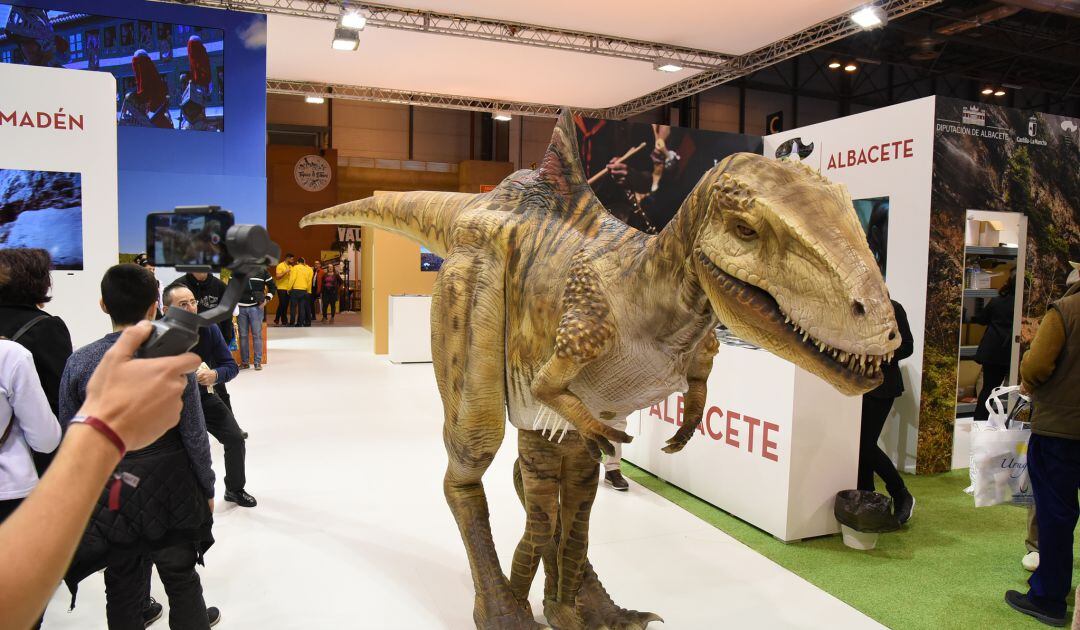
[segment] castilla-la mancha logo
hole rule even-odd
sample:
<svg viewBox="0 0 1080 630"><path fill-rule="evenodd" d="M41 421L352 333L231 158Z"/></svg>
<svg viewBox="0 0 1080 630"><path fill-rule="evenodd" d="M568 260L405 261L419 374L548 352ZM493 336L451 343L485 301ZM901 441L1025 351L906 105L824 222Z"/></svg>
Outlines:
<svg viewBox="0 0 1080 630"><path fill-rule="evenodd" d="M5 126L63 130L68 131L83 131L85 123L83 114L72 114L65 112L62 106L55 112L39 111L34 112L30 111L5 110L0 106L0 128Z"/></svg>

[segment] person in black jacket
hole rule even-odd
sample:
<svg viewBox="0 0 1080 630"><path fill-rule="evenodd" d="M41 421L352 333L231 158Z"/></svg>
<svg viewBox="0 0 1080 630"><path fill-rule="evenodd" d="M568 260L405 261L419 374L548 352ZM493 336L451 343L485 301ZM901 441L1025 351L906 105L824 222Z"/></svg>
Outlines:
<svg viewBox="0 0 1080 630"><path fill-rule="evenodd" d="M214 326L199 329L199 341L192 350L202 359L205 365L196 372L202 409L207 430L223 445L226 471L224 500L249 508L257 505L256 499L245 491L246 479L245 465L246 453L245 437L230 408L214 390L215 386L220 386L236 377L239 369L218 330ZM184 285L175 283L165 288L162 301L169 307L175 306L193 313L197 310L196 299Z"/></svg>
<svg viewBox="0 0 1080 630"><path fill-rule="evenodd" d="M218 278L208 273L193 272L183 275L173 283L183 285L190 289L198 301L198 312L202 313L215 307L219 304L227 286ZM218 325L227 344L231 345L235 339L232 316L218 324Z"/></svg>
<svg viewBox="0 0 1080 630"><path fill-rule="evenodd" d="M993 298L971 318L971 322L987 326L979 345L974 358L982 367L983 382L973 416L973 420L987 420L989 416L986 403L993 389L1001 385L1008 377L1011 366L1015 296L1015 271L999 290L999 295Z"/></svg>
<svg viewBox="0 0 1080 630"><path fill-rule="evenodd" d="M892 360L882 364L883 383L863 396L858 474L858 490L875 491L874 474L878 474L886 484L886 490L894 500L896 516L902 524L911 518L915 501L890 458L878 445L879 438L896 398L904 392L903 378L897 363L913 354L914 342L905 311L899 302L892 301L901 339L901 343Z"/></svg>
<svg viewBox="0 0 1080 630"><path fill-rule="evenodd" d="M12 248L0 250L0 336L13 340L25 347L32 354L39 379L53 414L59 416L59 391L61 378L66 361L72 353L72 343L69 331L61 318L50 315L39 307L49 302L51 258L45 249ZM35 464L40 476L44 473L53 455L34 453Z"/></svg>

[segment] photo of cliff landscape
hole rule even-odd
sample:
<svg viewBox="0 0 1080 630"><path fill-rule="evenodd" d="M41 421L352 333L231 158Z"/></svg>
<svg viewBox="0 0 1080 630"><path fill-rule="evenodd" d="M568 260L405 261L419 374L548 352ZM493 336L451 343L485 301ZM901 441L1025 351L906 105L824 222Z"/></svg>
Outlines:
<svg viewBox="0 0 1080 630"><path fill-rule="evenodd" d="M0 169L0 248L28 247L45 249L50 253L55 270L83 270L82 207L81 173Z"/></svg>

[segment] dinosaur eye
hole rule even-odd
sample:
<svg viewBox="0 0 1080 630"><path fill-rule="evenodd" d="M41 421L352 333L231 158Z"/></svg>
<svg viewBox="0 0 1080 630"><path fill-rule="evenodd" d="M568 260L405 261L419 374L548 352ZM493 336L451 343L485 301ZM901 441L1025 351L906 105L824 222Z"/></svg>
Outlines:
<svg viewBox="0 0 1080 630"><path fill-rule="evenodd" d="M745 240L751 240L757 237L758 232L744 222L735 223L735 233L741 238Z"/></svg>

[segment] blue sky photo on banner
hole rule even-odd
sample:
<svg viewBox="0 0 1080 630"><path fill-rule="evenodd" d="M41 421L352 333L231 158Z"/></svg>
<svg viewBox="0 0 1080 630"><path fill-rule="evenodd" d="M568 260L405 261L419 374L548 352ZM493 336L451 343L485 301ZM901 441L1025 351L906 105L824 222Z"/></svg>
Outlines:
<svg viewBox="0 0 1080 630"><path fill-rule="evenodd" d="M145 216L150 212L170 210L177 205L218 205L235 213L237 223L266 224L265 154L265 16L133 0L22 0L16 4L0 0L0 62L106 72L115 76L118 142L120 252L134 254L145 249ZM229 110L236 113L226 118L226 83L229 88Z"/></svg>

